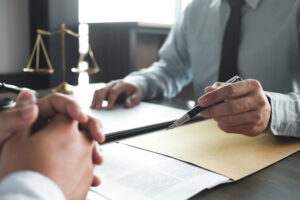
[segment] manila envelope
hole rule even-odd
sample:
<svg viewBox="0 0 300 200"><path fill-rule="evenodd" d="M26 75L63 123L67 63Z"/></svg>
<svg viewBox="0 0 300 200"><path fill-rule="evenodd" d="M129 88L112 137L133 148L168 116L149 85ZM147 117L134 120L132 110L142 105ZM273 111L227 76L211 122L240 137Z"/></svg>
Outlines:
<svg viewBox="0 0 300 200"><path fill-rule="evenodd" d="M190 124L170 130L161 130L144 135L121 141L121 143L162 154L187 162L223 175L234 180L238 180L270 165L296 152L300 149L300 139L283 137L277 137L270 134L264 133L256 137L250 137L237 134L228 134L219 129L215 121L211 120L206 120L199 122Z"/></svg>

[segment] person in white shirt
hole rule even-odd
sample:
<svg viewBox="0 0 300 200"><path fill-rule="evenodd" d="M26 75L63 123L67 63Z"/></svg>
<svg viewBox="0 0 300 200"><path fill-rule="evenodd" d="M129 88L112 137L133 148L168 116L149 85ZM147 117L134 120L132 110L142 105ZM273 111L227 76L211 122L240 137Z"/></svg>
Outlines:
<svg viewBox="0 0 300 200"><path fill-rule="evenodd" d="M100 122L84 114L76 103L70 99L62 95L55 94L36 101L33 94L29 92L21 92L18 96L16 102L16 106L12 109L0 112L0 141L1 145L0 164L0 200L21 200L43 199L47 200L84 199L90 186L95 186L100 184L100 179L93 175L93 169L95 164L101 164L103 159L96 145L96 141L101 143L105 140L102 130L102 126Z"/></svg>
<svg viewBox="0 0 300 200"><path fill-rule="evenodd" d="M143 99L150 99L163 96L168 98L173 97L185 86L193 81L195 97L201 107L215 105L199 114L205 117L211 117L216 120L220 128L229 133L238 133L250 136L255 136L265 131L280 136L300 137L300 61L299 57L300 53L299 42L300 34L300 1L287 0L195 0L188 5L180 19L175 22L164 44L159 51L160 59L148 68L130 74L121 80L112 81L104 88L100 89L95 92L91 107L97 109L101 109L103 100L108 99L107 109L111 109L119 95L123 93L126 98L125 105L129 107L136 105ZM212 87L205 88L217 81L223 82L236 74L247 80L216 90ZM230 72L230 67L237 73L232 73L223 80L222 76ZM213 105L217 102L225 100L223 104ZM224 70L223 66L229 66Z"/></svg>

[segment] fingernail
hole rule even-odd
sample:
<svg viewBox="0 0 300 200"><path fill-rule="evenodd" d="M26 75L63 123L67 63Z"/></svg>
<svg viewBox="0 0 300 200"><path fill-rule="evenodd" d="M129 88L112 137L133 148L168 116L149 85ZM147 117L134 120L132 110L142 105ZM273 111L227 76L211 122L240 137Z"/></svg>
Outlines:
<svg viewBox="0 0 300 200"><path fill-rule="evenodd" d="M99 104L97 105L95 105L95 109L98 110L102 109L101 108L101 105Z"/></svg>
<svg viewBox="0 0 300 200"><path fill-rule="evenodd" d="M26 101L28 103L34 103L36 102L36 98L35 97L31 92L27 91L24 91L20 93L17 98L17 101Z"/></svg>
<svg viewBox="0 0 300 200"><path fill-rule="evenodd" d="M126 102L127 106L131 106L131 99L127 99Z"/></svg>
<svg viewBox="0 0 300 200"><path fill-rule="evenodd" d="M24 120L31 118L33 114L33 106L28 106L24 108L21 110L21 115L22 119L26 119Z"/></svg>
<svg viewBox="0 0 300 200"><path fill-rule="evenodd" d="M216 88L218 88L218 83L214 83L211 87Z"/></svg>
<svg viewBox="0 0 300 200"><path fill-rule="evenodd" d="M103 152L101 147L99 146L101 145L97 145L97 148L96 148L99 155L103 158Z"/></svg>
<svg viewBox="0 0 300 200"><path fill-rule="evenodd" d="M99 127L99 131L101 135L101 141L99 142L103 143L105 140L105 133L104 135L103 127Z"/></svg>

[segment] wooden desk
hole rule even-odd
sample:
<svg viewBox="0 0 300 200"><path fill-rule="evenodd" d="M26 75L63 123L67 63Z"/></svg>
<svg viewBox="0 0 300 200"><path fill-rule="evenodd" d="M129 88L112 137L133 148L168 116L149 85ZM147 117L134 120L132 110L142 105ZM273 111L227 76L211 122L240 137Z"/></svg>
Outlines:
<svg viewBox="0 0 300 200"><path fill-rule="evenodd" d="M217 187L201 192L190 199L195 200L201 199L214 200L227 200L238 199L249 200L266 199L279 200L300 199L300 151L280 161L266 168L239 181L227 184L217 186ZM187 102L182 100L174 99L165 99L163 100L159 99L150 102L171 106L178 108L188 109L193 106L191 102ZM43 95L44 95L46 91L42 91Z"/></svg>
<svg viewBox="0 0 300 200"><path fill-rule="evenodd" d="M252 200L257 200L261 199L266 200L268 199L273 200L291 200L300 199L300 152L298 152L266 168L239 181L227 184L220 185L214 188L207 190L201 192L190 199L193 200L198 200L202 199L209 200L231 200L235 199ZM185 109L189 108L191 105L183 101L177 100L165 100L161 102L166 105L172 106ZM161 101L157 100L153 102L159 103Z"/></svg>

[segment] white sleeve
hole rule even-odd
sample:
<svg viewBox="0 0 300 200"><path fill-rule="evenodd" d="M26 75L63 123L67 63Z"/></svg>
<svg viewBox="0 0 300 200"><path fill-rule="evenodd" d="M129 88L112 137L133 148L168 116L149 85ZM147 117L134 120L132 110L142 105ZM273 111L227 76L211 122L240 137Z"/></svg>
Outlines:
<svg viewBox="0 0 300 200"><path fill-rule="evenodd" d="M300 93L294 92L287 94L283 94L271 92L266 92L267 96L270 98L271 102L272 109L270 125L270 129L273 134L279 136L283 136L300 137Z"/></svg>
<svg viewBox="0 0 300 200"><path fill-rule="evenodd" d="M59 187L51 180L47 177L39 173L31 171L21 171L9 175L3 179L0 183L0 199L3 200L61 200L66 200L65 196Z"/></svg>

